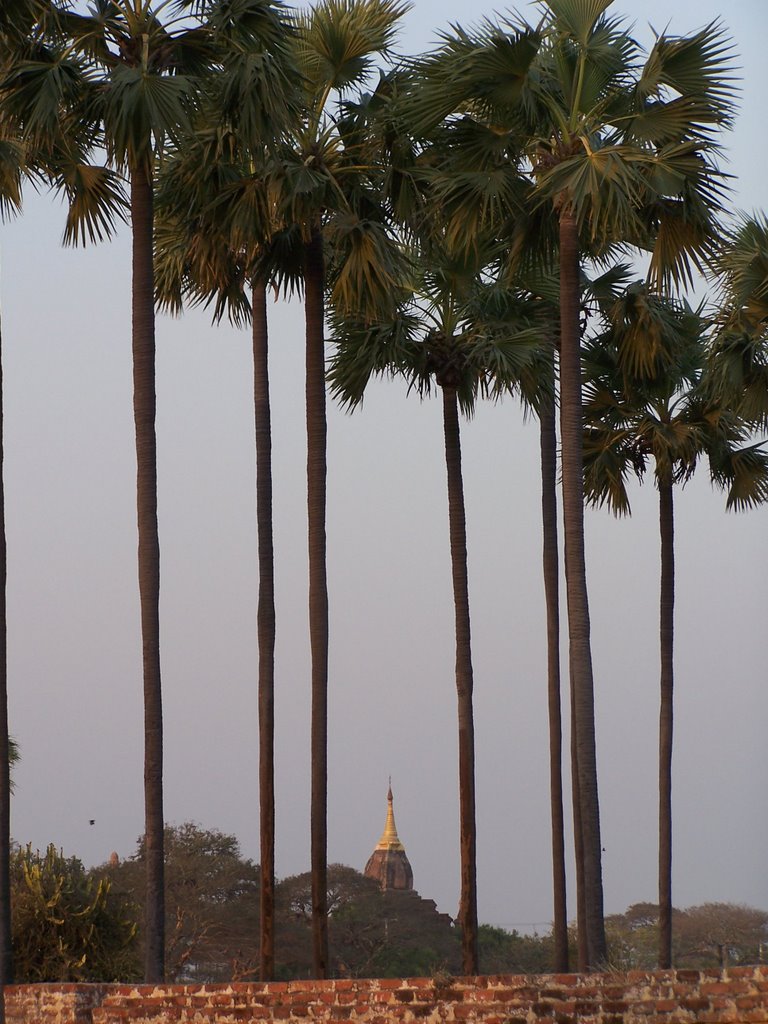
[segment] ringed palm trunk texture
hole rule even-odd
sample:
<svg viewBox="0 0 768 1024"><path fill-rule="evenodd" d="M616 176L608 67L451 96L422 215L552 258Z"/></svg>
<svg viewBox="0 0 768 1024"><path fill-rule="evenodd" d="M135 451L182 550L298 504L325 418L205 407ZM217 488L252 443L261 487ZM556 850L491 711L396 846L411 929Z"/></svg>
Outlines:
<svg viewBox="0 0 768 1024"><path fill-rule="evenodd" d="M13 966L11 934L10 847L10 762L7 687L7 624L6 603L7 557L4 504L4 428L3 405L2 343L0 335L0 1024L5 1020L3 986L13 982Z"/></svg>
<svg viewBox="0 0 768 1024"><path fill-rule="evenodd" d="M578 796L582 845L584 909L588 967L593 969L602 965L606 956L603 904L600 827L597 781L593 682L584 544L584 509L582 469L583 423L581 392L579 309L579 254L577 221L565 205L560 212L561 392L562 481L569 644L569 662L578 776Z"/></svg>
<svg viewBox="0 0 768 1024"><path fill-rule="evenodd" d="M550 754L550 784L553 884L553 913L554 971L565 974L569 969L562 772L562 723L560 685L559 570L556 480L556 429L554 397L540 409L540 441L542 489L543 571L547 623L548 705ZM552 376L554 384L554 361Z"/></svg>
<svg viewBox="0 0 768 1024"><path fill-rule="evenodd" d="M672 801L673 697L674 601L674 530L673 485L671 479L659 479L659 502L661 553L660 629L661 672L660 677L659 780L659 969L669 969L672 964Z"/></svg>
<svg viewBox="0 0 768 1024"><path fill-rule="evenodd" d="M148 172L142 167L134 167L131 176L132 259L132 327L135 429L137 461L138 566L142 630L145 740L145 841L146 875L145 932L146 937L145 980L150 983L164 981L165 908L164 903L163 730L159 641L159 596L160 578L157 503L154 286L153 269L153 194Z"/></svg>
<svg viewBox="0 0 768 1024"><path fill-rule="evenodd" d="M326 416L324 326L324 275L323 244L320 226L315 225L305 248L304 266L306 334L307 493L308 507L309 597L312 693L311 728L311 860L313 971L316 978L324 979L328 972L327 886L327 707L328 685L328 600L326 570Z"/></svg>
<svg viewBox="0 0 768 1024"><path fill-rule="evenodd" d="M581 810L579 784L578 755L575 731L572 725L570 746L571 766L571 787L573 810L575 869L577 895L577 966L579 971L583 973L588 970L589 960L587 940L583 844L581 824ZM573 690L571 690L570 699L571 724L575 721Z"/></svg>
<svg viewBox="0 0 768 1024"><path fill-rule="evenodd" d="M478 945L476 857L475 761L474 738L473 693L465 511L461 461L458 403L456 389L444 385L443 390L444 433L449 509L449 529L455 613L456 661L455 671L458 701L461 886L459 920L462 931L462 967L464 975L476 975L478 971Z"/></svg>
<svg viewBox="0 0 768 1024"><path fill-rule="evenodd" d="M274 973L275 842L274 745L274 666L275 632L274 570L272 501L271 428L268 364L268 337L266 287L264 281L254 281L252 289L252 339L254 370L254 406L255 414L257 531L259 568L259 591L257 617L259 660L258 693L259 723L260 860L260 977L262 981L272 980Z"/></svg>

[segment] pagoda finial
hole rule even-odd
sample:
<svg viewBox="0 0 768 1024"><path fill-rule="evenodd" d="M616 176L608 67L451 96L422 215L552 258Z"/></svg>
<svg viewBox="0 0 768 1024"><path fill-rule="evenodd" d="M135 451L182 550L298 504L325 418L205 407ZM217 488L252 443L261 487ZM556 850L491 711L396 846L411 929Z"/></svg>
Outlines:
<svg viewBox="0 0 768 1024"><path fill-rule="evenodd" d="M393 798L391 786L391 775L389 781L389 785L387 797L388 805L385 828L377 845L377 849L384 850L404 850L404 846L400 840L397 831L394 817L393 806Z"/></svg>
<svg viewBox="0 0 768 1024"><path fill-rule="evenodd" d="M384 891L394 890L405 892L413 892L413 873L402 843L399 838L395 823L393 808L393 799L390 775L387 796L387 814L385 828L377 845L367 863L363 873L368 877L376 880Z"/></svg>

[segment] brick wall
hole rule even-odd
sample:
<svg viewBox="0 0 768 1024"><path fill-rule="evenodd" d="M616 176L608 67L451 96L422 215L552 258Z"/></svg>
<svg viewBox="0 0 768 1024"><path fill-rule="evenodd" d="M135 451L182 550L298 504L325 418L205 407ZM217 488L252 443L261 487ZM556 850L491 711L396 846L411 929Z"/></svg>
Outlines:
<svg viewBox="0 0 768 1024"><path fill-rule="evenodd" d="M376 1024L419 1021L432 1024L456 1021L483 1024L768 1024L768 965L717 970L583 975L504 976L453 978L307 981L205 985L10 985L5 992L7 1024L210 1024L238 1024L245 1021L321 1022Z"/></svg>

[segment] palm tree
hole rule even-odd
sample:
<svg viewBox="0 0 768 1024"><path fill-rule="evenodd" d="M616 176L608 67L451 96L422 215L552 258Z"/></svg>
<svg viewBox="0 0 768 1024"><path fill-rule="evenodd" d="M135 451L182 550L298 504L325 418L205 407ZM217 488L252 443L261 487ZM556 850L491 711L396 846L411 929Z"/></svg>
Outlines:
<svg viewBox="0 0 768 1024"><path fill-rule="evenodd" d="M239 73L215 77L209 85L192 134L166 162L160 176L156 241L156 290L161 303L177 314L185 302L215 304L214 319L219 321L226 311L238 326L250 319L254 370L254 415L256 458L256 510L259 570L257 622L258 654L260 856L260 977L264 982L274 977L275 857L274 728L274 677L275 625L272 499L271 430L268 364L267 279L261 263L275 229L264 182L264 162L298 121L301 110L291 35L276 18L259 22L259 37L247 32L243 39L226 24L229 55L244 66Z"/></svg>
<svg viewBox="0 0 768 1024"><path fill-rule="evenodd" d="M597 505L606 504L618 515L630 512L625 478L632 470L641 478L653 458L654 478L658 490L661 563L660 616L659 845L659 968L672 967L672 792L674 608L675 565L673 493L675 484L684 484L691 477L701 456L708 455L713 480L729 490L728 507L745 508L768 499L768 455L759 446L744 447L748 431L732 411L705 399L699 386L704 352L705 319L686 305L650 295L643 285L633 285L609 311L609 327L592 340L585 351L586 382L585 485L588 500Z"/></svg>
<svg viewBox="0 0 768 1024"><path fill-rule="evenodd" d="M557 505L556 360L559 343L557 326L559 322L559 285L556 275L543 273L525 274L526 287L544 307L552 341L549 367L551 399L544 395L538 405L542 491L543 574L547 625L548 703L550 758L550 789L553 883L553 942L554 970L567 972L569 968L569 945L566 892L565 846L562 775L562 725L560 669L559 556ZM595 279L582 281L582 312L587 316L593 306L614 297L627 276L627 268L618 264ZM580 946L579 959L583 963L586 959L583 898L577 907L577 920L583 923L576 935ZM574 770L572 777L574 811L578 815L578 775ZM576 827L576 869L581 874L580 829ZM576 764L576 749L572 738L572 763ZM583 897L583 884L576 887Z"/></svg>
<svg viewBox="0 0 768 1024"><path fill-rule="evenodd" d="M605 15L610 2L551 0L532 90L540 104L542 130L535 134L532 151L538 196L557 213L560 234L561 384L562 470L571 675L574 705L584 876L588 962L592 967L604 961L606 949L602 912L601 850L594 727L594 703L583 535L582 431L579 302L579 269L584 243L603 250L612 243L629 243L651 250L651 276L654 283L687 280L689 260L698 263L711 245L716 214L723 194L713 160L712 128L728 122L733 90L728 78L728 45L717 25L686 38L660 36L638 72L639 49L620 22Z"/></svg>
<svg viewBox="0 0 768 1024"><path fill-rule="evenodd" d="M325 293L328 286L339 307L357 306L364 297L371 310L389 302L393 277L375 182L379 172L370 163L369 145L346 132L346 120L327 109L333 98L363 85L375 55L388 53L402 9L398 4L380 0L352 3L332 0L298 16L292 41L299 72L292 78L302 86L303 119L285 125L282 143L275 151L250 149L246 168L241 165L216 202L207 208L195 244L205 279L201 293L210 296L209 264L219 265L209 249L225 236L224 245L241 258L240 270L227 271L214 287L222 289L219 301L241 303L243 283L253 282L253 310L263 308L263 291L266 281L289 292L304 289L306 327L307 474L312 678L311 764L312 768L311 858L313 881L313 968L317 977L325 977L328 967L326 885L327 861L327 724L328 606L325 561ZM262 842L273 827L273 775L263 762ZM271 759L271 688L261 689L262 757ZM256 366L265 366L266 327L254 338ZM273 613L265 588L259 605L267 633ZM273 839L269 850L262 848L262 874L275 879L267 868L274 853ZM175 234L189 212L179 207L172 230ZM264 413L264 380L256 385L258 407ZM193 158L186 161L193 180L199 176ZM182 245L182 255L170 258L185 265L189 255ZM272 665L272 655L265 635L265 661ZM262 928L270 928L271 915L262 914ZM268 443L266 424L261 421L260 437ZM269 559L265 549L260 565L267 571ZM263 319L253 318L254 333ZM262 968L270 974L273 967L262 962Z"/></svg>
<svg viewBox="0 0 768 1024"><path fill-rule="evenodd" d="M556 366L557 278L552 273L556 243L546 218L531 212L531 186L520 170L524 141L519 108L523 84L539 43L535 33L524 31L499 43L498 32L488 24L471 36L458 27L454 36L446 36L441 49L417 63L408 119L428 134L422 159L427 165L426 173L453 245L473 247L478 236L490 230L503 238L507 247L505 278L511 286L521 287L548 312L542 321L542 344L550 349L547 389L538 404L542 485L542 552L547 634L547 698L549 725L553 892L553 929L555 969L565 973L569 965L562 775L562 721L560 683L559 567L556 488L557 460L555 384ZM435 121L444 116L448 119L435 127Z"/></svg>
<svg viewBox="0 0 768 1024"><path fill-rule="evenodd" d="M553 969L559 973L568 971L570 962L567 905L565 834L562 767L562 722L560 632L560 574L557 481L557 357L559 345L558 332L557 279L537 267L518 277L530 299L540 305L541 343L546 354L544 360L546 384L541 390L536 409L539 423L542 535L542 563L547 635L547 701L549 746L550 805L553 895Z"/></svg>
<svg viewBox="0 0 768 1024"><path fill-rule="evenodd" d="M3 987L13 981L13 963L11 933L10 838L11 755L8 716L7 633L6 595L7 585L7 556L5 522L4 479L4 452L2 328L0 323L0 1003L4 1004ZM0 216L3 220L21 209L21 189L23 169L23 149L11 126L0 113ZM3 19L0 28L1 61L3 66L17 30L12 21ZM0 1010L2 1024L6 1018L3 1004Z"/></svg>
<svg viewBox="0 0 768 1024"><path fill-rule="evenodd" d="M569 969L565 843L562 773L562 728L560 642L559 556L557 510L557 459L556 408L554 396L554 357L553 353L552 375L553 379L553 395L549 402L541 402L539 411L541 476L542 480L542 556L547 628L547 687L549 726L551 837L552 845L554 970L559 973Z"/></svg>
<svg viewBox="0 0 768 1024"><path fill-rule="evenodd" d="M83 163L88 144L78 125L67 126L65 131L49 129L25 133L19 121L3 102L5 95L0 90L0 220L19 213L22 207L22 182L29 178L37 185L57 186L65 191L70 205L64 241L74 241L82 231L92 239L112 235L121 198L112 177L104 168L89 167ZM13 964L11 934L10 845L10 798L13 791L12 769L19 757L18 747L8 731L7 632L6 600L7 560L3 469L4 455L2 359L2 337L0 328L0 1019L5 1019L1 987L13 981ZM37 7L28 0L16 0L4 6L0 14L0 79L5 80L15 62L24 59L55 59L57 50L41 41Z"/></svg>
<svg viewBox="0 0 768 1024"><path fill-rule="evenodd" d="M13 981L13 964L11 934L10 839L11 753L8 720L7 638L6 595L7 571L7 560L3 469L4 463L3 389L2 364L2 328L0 324L0 1004L4 1003L3 986ZM12 138L5 137L0 120L0 214L15 213L21 206L21 155ZM0 1006L1 1019L4 1024L4 1006Z"/></svg>
<svg viewBox="0 0 768 1024"><path fill-rule="evenodd" d="M198 4L191 18L187 3L160 3L156 10L149 0L98 0L86 16L49 4L57 31L69 41L66 55L56 60L20 62L6 83L25 130L31 133L59 120L62 105L68 112L63 116L92 130L92 147L102 147L127 184L132 232L132 335L137 477L138 566L143 654L145 759L145 829L147 876L145 916L147 981L161 981L164 973L164 902L162 761L163 755L159 631L159 546L157 518L155 411L155 337L153 251L153 177L162 147L187 133L206 73L221 68L222 52L217 42L223 27L236 25L241 38L258 37L263 26L280 39L283 25L277 4L269 0L250 0L236 9L213 0ZM226 76L232 95L238 94L238 75ZM159 18L170 9L171 17L166 25ZM239 74L253 69L236 62Z"/></svg>
<svg viewBox="0 0 768 1024"><path fill-rule="evenodd" d="M479 110L486 120L525 141L535 183L534 198L556 218L559 238L561 444L570 669L577 805L574 812L584 910L585 952L583 966L597 966L606 959L590 631L583 535L582 428L580 348L580 267L585 254L605 255L613 244L649 249L653 286L687 283L693 266L702 264L713 248L724 188L715 164L714 130L730 120L733 97L729 45L718 25L712 25L688 37L659 36L646 56L621 23L605 14L612 0L551 0L542 4L544 16L537 31L518 25L483 25L473 35L459 29L445 41L436 63L443 73L421 101L423 109L439 117L460 109ZM497 177L472 206L483 228L500 232L513 221L504 178ZM468 233L466 216L456 218L454 234ZM459 182L459 194L478 190L477 181Z"/></svg>
<svg viewBox="0 0 768 1024"><path fill-rule="evenodd" d="M338 308L359 308L362 301L371 310L389 305L394 275L375 179L379 174L369 162L368 145L360 136L344 138L343 120L334 116L330 103L364 86L376 56L389 56L398 22L407 7L398 0L325 0L296 17L296 54L304 90L305 118L288 141L281 159L273 161L267 180L278 221L285 229L275 251L284 254L283 241L298 258L305 307L308 549L309 553L309 609L312 692L311 731L311 839L313 970L318 979L328 975L327 885L328 602L326 568L326 478L325 297L328 286ZM275 278L291 287L297 278L277 265Z"/></svg>
<svg viewBox="0 0 768 1024"><path fill-rule="evenodd" d="M165 167L159 183L155 265L158 299L174 313L180 313L185 302L195 304L215 302L214 320L220 320L226 311L237 326L251 321L254 379L254 415L256 458L256 516L259 574L257 620L258 652L260 856L260 977L263 982L274 977L275 847L274 744L274 677L275 625L272 493L271 426L268 363L267 282L256 266L269 234L263 192L250 180L251 164L235 161L241 149L235 134L218 126L214 128L198 132Z"/></svg>
<svg viewBox="0 0 768 1024"><path fill-rule="evenodd" d="M442 396L444 441L447 476L450 544L455 618L455 674L458 703L461 889L458 923L461 927L464 974L478 973L475 786L473 691L465 510L460 445L459 411L471 416L478 395L496 396L519 388L530 399L536 392L540 367L540 328L534 311L510 291L481 279L482 257L451 254L439 238L421 238L419 248L412 254L412 291L403 293L394 317L376 322L337 318L333 332L337 347L328 373L333 392L350 410L361 403L368 380L374 375L401 376L424 397L438 387Z"/></svg>

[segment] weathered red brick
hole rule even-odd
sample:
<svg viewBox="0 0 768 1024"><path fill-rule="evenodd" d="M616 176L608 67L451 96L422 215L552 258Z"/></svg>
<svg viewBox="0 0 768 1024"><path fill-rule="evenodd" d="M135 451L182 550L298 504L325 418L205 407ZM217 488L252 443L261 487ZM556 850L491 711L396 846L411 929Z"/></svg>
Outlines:
<svg viewBox="0 0 768 1024"><path fill-rule="evenodd" d="M738 995L735 999L735 1004L738 1009L752 1009L763 1004L764 1002L757 993L753 995Z"/></svg>
<svg viewBox="0 0 768 1024"><path fill-rule="evenodd" d="M680 1008L683 1009L695 1012L702 1011L706 1011L710 1009L711 1005L708 999L700 997L692 997L688 998L682 998L679 1002Z"/></svg>
<svg viewBox="0 0 768 1024"><path fill-rule="evenodd" d="M679 981L692 982L699 982L700 978L700 971L691 969L678 969L675 973L676 977Z"/></svg>
<svg viewBox="0 0 768 1024"><path fill-rule="evenodd" d="M455 1020L466 1020L476 1015L477 1009L467 1004L461 1003L453 1007L453 1015Z"/></svg>

